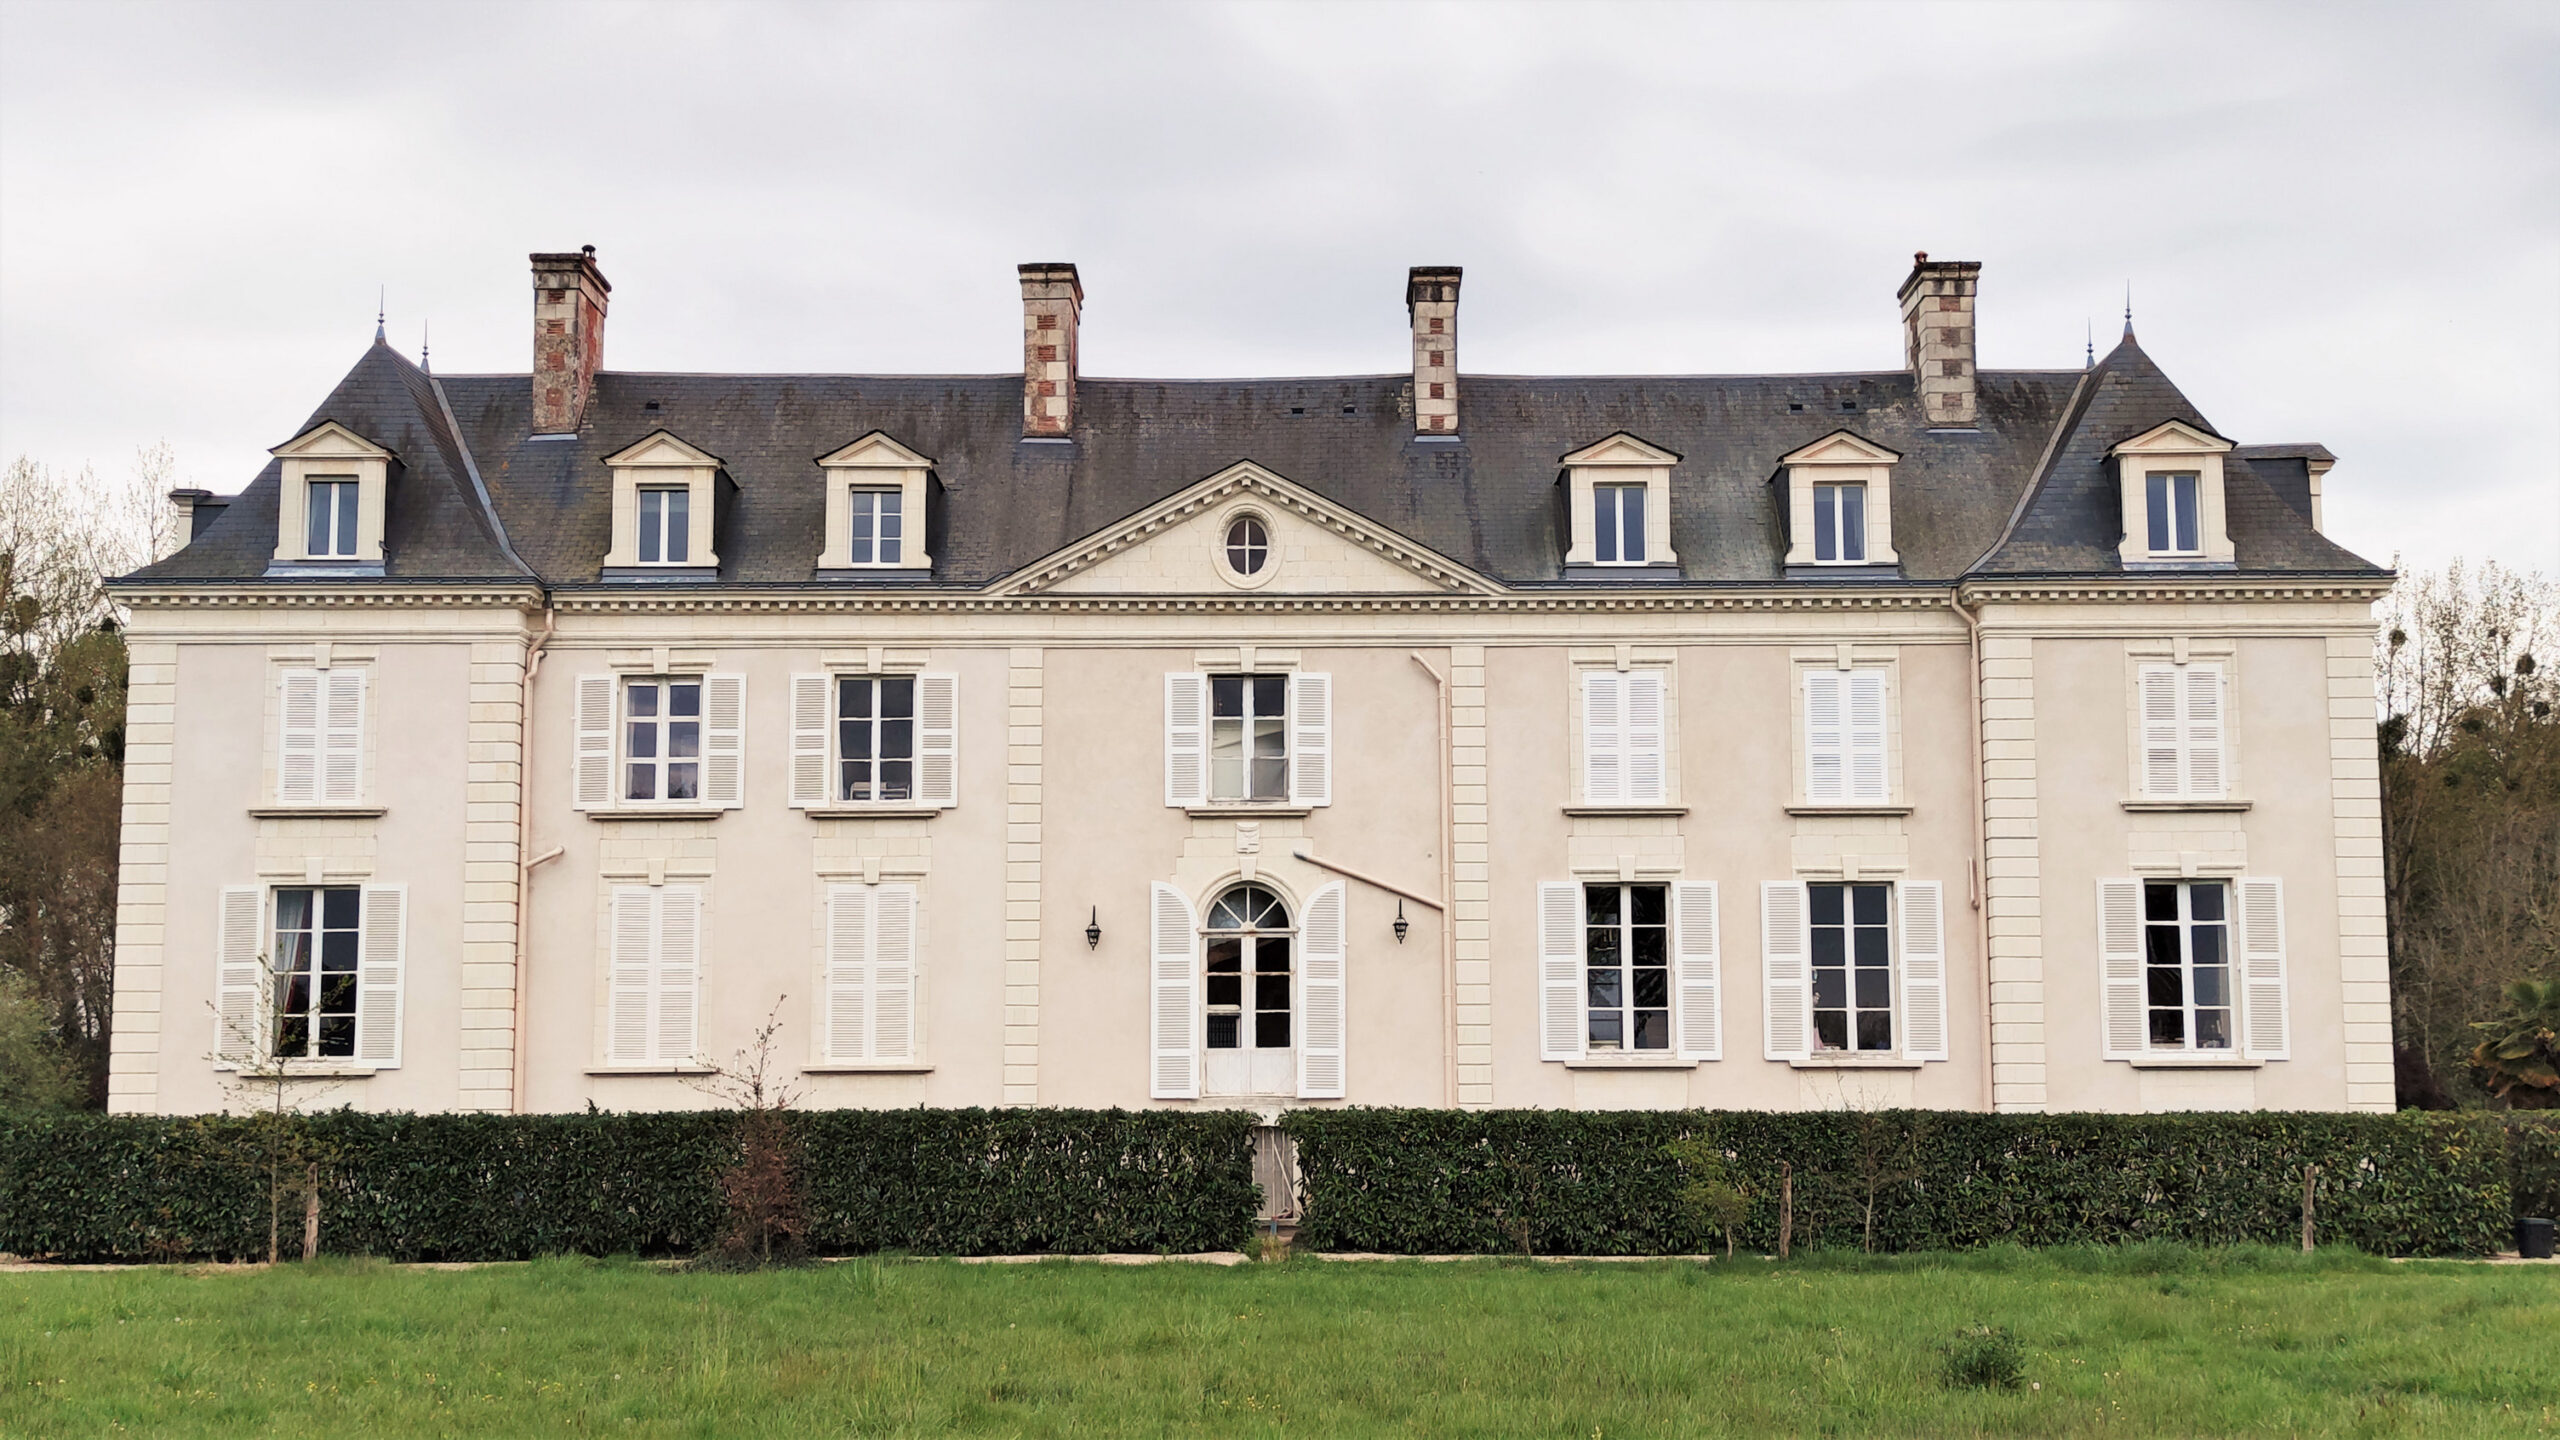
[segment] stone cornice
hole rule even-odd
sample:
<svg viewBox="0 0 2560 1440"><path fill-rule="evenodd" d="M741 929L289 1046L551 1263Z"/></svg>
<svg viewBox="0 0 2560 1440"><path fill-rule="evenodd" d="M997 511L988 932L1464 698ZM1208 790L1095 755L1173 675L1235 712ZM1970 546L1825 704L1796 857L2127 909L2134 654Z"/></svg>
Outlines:
<svg viewBox="0 0 2560 1440"><path fill-rule="evenodd" d="M497 608L539 612L545 605L545 589L531 582L498 582L458 585L408 583L371 586L306 582L277 585L253 581L185 583L110 581L106 587L115 603L132 608L413 608L472 609Z"/></svg>
<svg viewBox="0 0 2560 1440"><path fill-rule="evenodd" d="M2093 577L2077 578L2041 577L2012 580L1966 580L1954 586L1956 596L1966 604L2021 603L2370 602L2390 594L2394 576L2249 576L2165 575L2136 578Z"/></svg>

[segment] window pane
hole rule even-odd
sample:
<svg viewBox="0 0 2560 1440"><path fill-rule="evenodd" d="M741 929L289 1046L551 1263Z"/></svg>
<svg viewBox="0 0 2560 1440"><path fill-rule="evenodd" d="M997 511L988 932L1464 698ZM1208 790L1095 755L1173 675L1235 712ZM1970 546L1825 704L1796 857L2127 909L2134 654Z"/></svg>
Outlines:
<svg viewBox="0 0 2560 1440"><path fill-rule="evenodd" d="M1589 924L1596 926L1614 926L1619 923L1621 892L1618 886L1587 886L1586 891L1586 917Z"/></svg>
<svg viewBox="0 0 2560 1440"><path fill-rule="evenodd" d="M1595 1010L1590 1013L1588 1041L1592 1048L1617 1048L1622 1044L1623 1020L1621 1013L1615 1010Z"/></svg>
<svg viewBox="0 0 2560 1440"><path fill-rule="evenodd" d="M1239 1049L1240 1015L1233 1013L1220 1014L1211 1014L1206 1017L1206 1047L1213 1049Z"/></svg>
<svg viewBox="0 0 2560 1440"><path fill-rule="evenodd" d="M2155 1009L2149 1012L2150 1045L2154 1048L2173 1049L2184 1047L2184 1015L2181 1009Z"/></svg>
<svg viewBox="0 0 2560 1440"><path fill-rule="evenodd" d="M2228 971L2226 967L2199 965L2193 972L2193 1002L2200 1007L2226 1006L2231 1002L2228 990Z"/></svg>
<svg viewBox="0 0 2560 1440"><path fill-rule="evenodd" d="M1887 924L1889 889L1882 885L1859 885L1853 887L1854 919L1859 926L1881 926Z"/></svg>
<svg viewBox="0 0 2560 1440"><path fill-rule="evenodd" d="M634 760L655 758L657 754L658 725L652 721L637 721L629 724L627 754Z"/></svg>
<svg viewBox="0 0 2560 1440"><path fill-rule="evenodd" d="M1889 932L1884 929L1861 926L1855 930L1854 951L1856 964L1862 969L1887 967L1890 963L1889 944Z"/></svg>
<svg viewBox="0 0 2560 1440"><path fill-rule="evenodd" d="M2228 1009L2199 1009L2196 1013L2196 1044L2199 1049L2228 1049L2232 1047L2231 1013Z"/></svg>
<svg viewBox="0 0 2560 1440"><path fill-rule="evenodd" d="M1620 538L1620 558L1629 563L1643 562L1647 557L1646 540L1644 524L1644 491L1642 487L1618 487L1621 515Z"/></svg>
<svg viewBox="0 0 2560 1440"><path fill-rule="evenodd" d="M654 563L661 560L665 491L644 489L639 492L638 559L643 563Z"/></svg>
<svg viewBox="0 0 2560 1440"><path fill-rule="evenodd" d="M2197 495L2198 477L2189 475L2172 476L2175 507L2177 550L2191 552L2200 549L2197 533Z"/></svg>
<svg viewBox="0 0 2560 1440"><path fill-rule="evenodd" d="M658 697L658 686L651 684L636 684L629 687L627 693L628 714L634 717L653 716L657 714Z"/></svg>
<svg viewBox="0 0 2560 1440"><path fill-rule="evenodd" d="M1834 1010L1825 1012L1817 1012L1815 1019L1817 1049L1841 1050L1847 1048L1847 1018L1844 1012Z"/></svg>
<svg viewBox="0 0 2560 1440"><path fill-rule="evenodd" d="M2225 918L2225 891L2219 883L2199 883L2188 886L2191 914L2199 922L2220 921Z"/></svg>
<svg viewBox="0 0 2560 1440"><path fill-rule="evenodd" d="M1612 492L1614 487L1596 487L1594 497L1595 543L1595 560L1599 562L1615 562L1619 557L1618 529Z"/></svg>
<svg viewBox="0 0 2560 1440"><path fill-rule="evenodd" d="M357 487L353 482L341 482L332 486L337 536L336 555L352 557L356 552L356 526L358 510Z"/></svg>
<svg viewBox="0 0 2560 1440"><path fill-rule="evenodd" d="M634 800L648 800L656 798L655 769L652 764L636 763L628 766L628 782L626 798Z"/></svg>
<svg viewBox="0 0 2560 1440"><path fill-rule="evenodd" d="M1812 976L1814 1003L1818 1008L1840 1009L1847 1004L1848 973L1845 969L1834 966L1815 969Z"/></svg>
<svg viewBox="0 0 2560 1440"><path fill-rule="evenodd" d="M1639 926L1630 931L1631 957L1633 963L1640 966L1664 966L1667 962L1667 930L1661 927Z"/></svg>
<svg viewBox="0 0 2560 1440"><path fill-rule="evenodd" d="M1838 490L1840 511L1839 522L1841 560L1848 562L1864 562L1866 555L1864 539L1863 486L1844 486Z"/></svg>
<svg viewBox="0 0 2560 1440"><path fill-rule="evenodd" d="M327 1013L352 1015L355 1011L357 976L350 970L324 976L321 983L317 1008Z"/></svg>
<svg viewBox="0 0 2560 1440"><path fill-rule="evenodd" d="M1811 933L1813 964L1819 967L1841 967L1845 965L1847 949L1846 933L1841 927L1817 925Z"/></svg>
<svg viewBox="0 0 2560 1440"><path fill-rule="evenodd" d="M1843 923L1845 904L1845 886L1834 884L1818 884L1809 887L1813 924L1837 926Z"/></svg>
<svg viewBox="0 0 2560 1440"><path fill-rule="evenodd" d="M665 492L666 525L665 558L670 563L686 563L689 558L689 490L672 489Z"/></svg>
<svg viewBox="0 0 2560 1440"><path fill-rule="evenodd" d="M279 1016L278 1030L275 1053L284 1057L306 1057L309 1053L309 1028L307 1019L298 1015Z"/></svg>
<svg viewBox="0 0 2560 1440"><path fill-rule="evenodd" d="M1225 800L1245 799L1243 719L1222 716L1211 720L1211 799Z"/></svg>
<svg viewBox="0 0 2560 1440"><path fill-rule="evenodd" d="M307 486L307 552L314 555L329 555L332 550L333 529L330 515L334 486L326 482L314 481Z"/></svg>
<svg viewBox="0 0 2560 1440"><path fill-rule="evenodd" d="M915 752L913 733L914 723L910 718L885 718L879 721L879 753L882 759L911 759Z"/></svg>
<svg viewBox="0 0 2560 1440"><path fill-rule="evenodd" d="M1889 1009L1891 1001L1891 976L1888 970L1862 969L1856 972L1855 986L1858 1006L1863 1009Z"/></svg>
<svg viewBox="0 0 2560 1440"><path fill-rule="evenodd" d="M356 889L341 887L323 891L323 925L331 929L353 929L358 925L360 894Z"/></svg>
<svg viewBox="0 0 2560 1440"><path fill-rule="evenodd" d="M1668 1005L1668 971L1660 968L1638 968L1632 972L1633 1003L1638 1007L1663 1007Z"/></svg>
<svg viewBox="0 0 2560 1440"><path fill-rule="evenodd" d="M282 1012L291 1015L304 1015L311 1009L314 984L313 977L306 973L288 973L278 977L279 1006Z"/></svg>
<svg viewBox="0 0 2560 1440"><path fill-rule="evenodd" d="M856 491L850 494L851 524L849 558L854 564L868 564L874 561L875 509L875 493Z"/></svg>
<svg viewBox="0 0 2560 1440"><path fill-rule="evenodd" d="M698 764L691 762L670 762L667 766L666 799L673 800L698 798Z"/></svg>
<svg viewBox="0 0 2560 1440"><path fill-rule="evenodd" d="M1669 1046L1669 1018L1667 1010L1637 1011L1635 1048L1639 1050L1667 1050Z"/></svg>
<svg viewBox="0 0 2560 1440"><path fill-rule="evenodd" d="M1268 1049L1287 1048L1292 1043L1290 1029L1291 1012L1284 1009L1259 1011L1256 1016L1255 1047Z"/></svg>
<svg viewBox="0 0 2560 1440"><path fill-rule="evenodd" d="M1631 886L1630 895L1632 920L1638 926L1662 926L1667 924L1667 887L1657 885Z"/></svg>
<svg viewBox="0 0 2560 1440"><path fill-rule="evenodd" d="M2147 966L2146 995L2148 1002L2155 1006L2181 1006L2185 1000L2181 970L2173 966L2165 965Z"/></svg>
<svg viewBox="0 0 2560 1440"><path fill-rule="evenodd" d="M1614 967L1622 964L1621 931L1613 926L1603 927L1596 926L1587 930L1586 957L1587 963L1594 967Z"/></svg>
<svg viewBox="0 0 2560 1440"><path fill-rule="evenodd" d="M315 1053L324 1058L337 1058L352 1057L354 1053L354 1019L352 1015L324 1015L318 1021L318 1041Z"/></svg>
<svg viewBox="0 0 2560 1440"><path fill-rule="evenodd" d="M321 968L325 971L352 971L357 965L357 933L351 930L326 930L320 935L320 954Z"/></svg>
<svg viewBox="0 0 2560 1440"><path fill-rule="evenodd" d="M2219 965L2226 962L2225 945L2226 929L2218 924L2196 924L2190 932L2191 961L2198 966Z"/></svg>
<svg viewBox="0 0 2560 1440"><path fill-rule="evenodd" d="M1863 1011L1857 1017L1857 1049L1861 1051L1886 1051L1892 1048L1890 1013Z"/></svg>
<svg viewBox="0 0 2560 1440"><path fill-rule="evenodd" d="M1834 561L1839 559L1835 510L1838 490L1832 486L1816 486L1814 503L1815 557L1818 561Z"/></svg>
<svg viewBox="0 0 2560 1440"><path fill-rule="evenodd" d="M311 924L314 891L306 889L280 889L275 892L277 911L276 927L279 932L306 930Z"/></svg>
<svg viewBox="0 0 2560 1440"><path fill-rule="evenodd" d="M1263 973L1257 974L1254 985L1257 1010L1285 1010L1290 1006L1291 992L1291 977L1285 972L1279 974Z"/></svg>
<svg viewBox="0 0 2560 1440"><path fill-rule="evenodd" d="M847 677L839 681L839 716L845 718L867 718L872 712L873 681Z"/></svg>
<svg viewBox="0 0 2560 1440"><path fill-rule="evenodd" d="M2152 552L2161 553L2171 551L2172 525L2170 510L2169 477L2157 473L2146 476L2148 532L2148 547Z"/></svg>
<svg viewBox="0 0 2560 1440"><path fill-rule="evenodd" d="M891 676L880 680L880 714L885 717L910 720L914 714L914 698L916 682L913 676Z"/></svg>
<svg viewBox="0 0 2560 1440"><path fill-rule="evenodd" d="M697 683L669 685L669 715L684 717L698 717L701 713L700 703L702 686Z"/></svg>
<svg viewBox="0 0 2560 1440"><path fill-rule="evenodd" d="M1213 717L1240 717L1243 713L1246 677L1239 675L1212 675L1210 687Z"/></svg>

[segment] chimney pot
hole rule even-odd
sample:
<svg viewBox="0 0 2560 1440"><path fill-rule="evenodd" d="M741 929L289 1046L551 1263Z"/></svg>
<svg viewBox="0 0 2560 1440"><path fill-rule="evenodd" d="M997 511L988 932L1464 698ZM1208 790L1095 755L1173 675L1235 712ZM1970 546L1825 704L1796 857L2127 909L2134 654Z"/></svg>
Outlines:
<svg viewBox="0 0 2560 1440"><path fill-rule="evenodd" d="M1075 424L1079 326L1082 292L1077 269L1072 263L1030 263L1017 266L1024 308L1024 438L1071 438Z"/></svg>
<svg viewBox="0 0 2560 1440"><path fill-rule="evenodd" d="M601 363L602 330L611 287L595 263L593 245L574 253L535 253L530 256L536 300L533 375L563 375L567 385L535 382L531 430L536 434L573 434L580 428Z"/></svg>
<svg viewBox="0 0 2560 1440"><path fill-rule="evenodd" d="M1906 359L1925 418L1934 428L1971 428L1977 421L1976 308L1980 262L1930 261L1926 251L1915 252L1913 269L1897 292L1904 323Z"/></svg>
<svg viewBox="0 0 2560 1440"><path fill-rule="evenodd" d="M1458 389L1456 369L1455 318L1463 271L1458 266L1416 266L1409 269L1407 303L1413 341L1414 419L1417 433L1449 434L1458 430Z"/></svg>

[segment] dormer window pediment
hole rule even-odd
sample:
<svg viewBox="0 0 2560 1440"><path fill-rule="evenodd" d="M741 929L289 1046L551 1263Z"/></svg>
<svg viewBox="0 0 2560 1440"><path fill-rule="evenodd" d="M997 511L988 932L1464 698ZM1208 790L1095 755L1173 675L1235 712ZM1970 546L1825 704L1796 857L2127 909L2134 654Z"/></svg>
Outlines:
<svg viewBox="0 0 2560 1440"><path fill-rule="evenodd" d="M2223 459L2234 443L2190 422L2171 420L2118 444L2108 454L2116 464L2123 528L2118 557L2127 569L2231 566L2237 561L2226 520Z"/></svg>
<svg viewBox="0 0 2560 1440"><path fill-rule="evenodd" d="M277 546L270 574L357 570L377 573L384 562L384 523L390 479L400 462L396 453L371 441L336 421L325 421L269 452L281 461Z"/></svg>
<svg viewBox="0 0 2560 1440"><path fill-rule="evenodd" d="M1676 576L1679 562L1671 544L1669 477L1682 456L1626 432L1620 432L1560 457L1561 483L1566 489L1568 525L1564 561L1569 573L1582 570L1593 579L1612 572L1659 571Z"/></svg>
<svg viewBox="0 0 2560 1440"><path fill-rule="evenodd" d="M1900 563L1892 541L1891 471L1902 454L1848 430L1839 430L1779 458L1785 486L1789 567L1838 567L1893 566Z"/></svg>
<svg viewBox="0 0 2560 1440"><path fill-rule="evenodd" d="M718 561L712 545L722 459L661 429L603 460L614 476L611 546L603 563L607 578L691 578L716 574Z"/></svg>
<svg viewBox="0 0 2560 1440"><path fill-rule="evenodd" d="M826 476L825 536L817 566L821 573L902 572L917 574L931 571L927 529L927 497L933 461L878 430L816 460Z"/></svg>

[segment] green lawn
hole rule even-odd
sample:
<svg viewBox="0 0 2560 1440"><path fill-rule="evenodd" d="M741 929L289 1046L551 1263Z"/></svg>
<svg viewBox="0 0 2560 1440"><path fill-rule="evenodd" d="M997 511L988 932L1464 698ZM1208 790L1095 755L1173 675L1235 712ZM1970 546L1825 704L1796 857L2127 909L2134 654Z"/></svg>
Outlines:
<svg viewBox="0 0 2560 1440"><path fill-rule="evenodd" d="M1396 1434L1588 1437L1718 1434L2560 1434L2560 1270L2168 1249L1622 1265L1292 1263L1238 1268L861 1261L734 1277L574 1259L442 1273L345 1261L271 1271L0 1274L0 1435L923 1435ZM2007 1325L2023 1343L2029 1389L2006 1393L1947 1389L1937 1347L1968 1324Z"/></svg>

